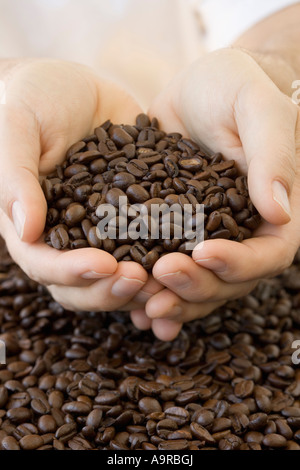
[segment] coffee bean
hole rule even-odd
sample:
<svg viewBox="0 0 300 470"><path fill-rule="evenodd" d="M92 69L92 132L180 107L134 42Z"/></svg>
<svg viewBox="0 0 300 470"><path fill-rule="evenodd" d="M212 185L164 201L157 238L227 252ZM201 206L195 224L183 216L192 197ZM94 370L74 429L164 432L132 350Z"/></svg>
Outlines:
<svg viewBox="0 0 300 470"><path fill-rule="evenodd" d="M240 447L242 443L242 441L239 437L232 434L228 434L226 437L222 438L219 442L219 449L222 450L238 450Z"/></svg>
<svg viewBox="0 0 300 470"><path fill-rule="evenodd" d="M141 113L136 118L136 124L138 128L140 128L149 127L151 124L149 117L145 114Z"/></svg>
<svg viewBox="0 0 300 470"><path fill-rule="evenodd" d="M120 127L115 127L110 134L111 139L114 141L117 146L118 147L122 147L133 142L133 137L123 129Z"/></svg>
<svg viewBox="0 0 300 470"><path fill-rule="evenodd" d="M130 201L131 202L136 203L142 203L149 199L149 193L144 188L137 184L131 184L127 189L126 193Z"/></svg>
<svg viewBox="0 0 300 470"><path fill-rule="evenodd" d="M25 435L20 441L20 445L23 450L34 450L40 447L44 444L44 442L41 436L35 435Z"/></svg>
<svg viewBox="0 0 300 470"><path fill-rule="evenodd" d="M138 404L140 411L147 415L148 415L155 412L161 412L162 409L160 403L156 399L148 397L143 397L145 398L140 399L138 403Z"/></svg>
<svg viewBox="0 0 300 470"><path fill-rule="evenodd" d="M59 427L56 432L55 435L55 437L61 441L63 443L67 442L69 440L76 435L76 424L74 423L68 423L70 424L65 424Z"/></svg>
<svg viewBox="0 0 300 470"><path fill-rule="evenodd" d="M269 434L265 436L262 442L265 446L273 448L278 448L285 447L287 440L286 442L286 438L278 434L274 434L276 433L272 434Z"/></svg>
<svg viewBox="0 0 300 470"><path fill-rule="evenodd" d="M74 402L65 403L62 408L63 411L71 414L86 415L87 413L88 415L91 410L91 408L89 404L82 402L72 401Z"/></svg>
<svg viewBox="0 0 300 470"><path fill-rule="evenodd" d="M63 250L67 248L69 244L69 237L67 231L63 228L59 226L58 227L51 230L50 240L53 247L59 250Z"/></svg>
<svg viewBox="0 0 300 470"><path fill-rule="evenodd" d="M240 398L245 398L252 395L254 388L254 382L250 380L245 380L240 382L239 382L235 387L234 391L236 396Z"/></svg>
<svg viewBox="0 0 300 470"><path fill-rule="evenodd" d="M214 414L212 411L204 409L197 410L193 417L193 420L200 425L204 426L204 427L208 426L213 423L214 419Z"/></svg>
<svg viewBox="0 0 300 470"><path fill-rule="evenodd" d="M151 270L156 262L159 258L159 253L155 250L151 250L153 251L150 251L142 258L141 263L145 270Z"/></svg>
<svg viewBox="0 0 300 470"><path fill-rule="evenodd" d="M66 224L70 227L74 226L80 222L84 219L86 215L86 211L82 205L78 204L75 203L75 204L70 205L65 214L65 220Z"/></svg>
<svg viewBox="0 0 300 470"><path fill-rule="evenodd" d="M173 420L179 425L183 425L187 423L189 418L189 414L188 411L183 408L174 406L175 407L166 408L165 413L166 418L169 418Z"/></svg>
<svg viewBox="0 0 300 470"><path fill-rule="evenodd" d="M121 189L117 188L113 188L108 191L105 197L106 202L116 207L119 205L119 198L121 197L125 197L126 199L126 195Z"/></svg>
<svg viewBox="0 0 300 470"><path fill-rule="evenodd" d="M49 415L45 415L40 417L38 423L38 427L39 431L43 434L49 433L53 433L56 431L57 427L57 425L53 417Z"/></svg>
<svg viewBox="0 0 300 470"><path fill-rule="evenodd" d="M7 417L12 423L16 423L18 424L30 421L31 417L31 411L28 409L24 407L20 407L18 408L14 408L7 411Z"/></svg>
<svg viewBox="0 0 300 470"><path fill-rule="evenodd" d="M201 425L197 423L191 423L190 428L193 436L200 440L200 441L204 441L206 443L213 444L216 442L215 441L211 434Z"/></svg>
<svg viewBox="0 0 300 470"><path fill-rule="evenodd" d="M160 442L158 446L158 450L175 451L180 450L184 450L188 449L188 441L183 439L179 439L177 440L171 440Z"/></svg>
<svg viewBox="0 0 300 470"><path fill-rule="evenodd" d="M255 431L259 430L263 428L264 428L267 423L267 414L263 413L258 413L251 415L249 418L249 428Z"/></svg>
<svg viewBox="0 0 300 470"><path fill-rule="evenodd" d="M20 447L17 441L14 437L10 436L9 436L2 438L1 446L3 450L12 450L10 451L20 450Z"/></svg>
<svg viewBox="0 0 300 470"><path fill-rule="evenodd" d="M128 187L136 182L136 179L134 175L130 173L124 172L126 171L122 171L114 175L112 182L113 187L114 187L118 188L122 190L126 190Z"/></svg>
<svg viewBox="0 0 300 470"><path fill-rule="evenodd" d="M137 178L140 178L146 175L148 171L148 165L143 160L137 159L133 159L127 164L126 168L127 172Z"/></svg>
<svg viewBox="0 0 300 470"><path fill-rule="evenodd" d="M31 407L34 412L39 415L43 415L50 412L50 407L47 401L39 399L34 398L31 402Z"/></svg>

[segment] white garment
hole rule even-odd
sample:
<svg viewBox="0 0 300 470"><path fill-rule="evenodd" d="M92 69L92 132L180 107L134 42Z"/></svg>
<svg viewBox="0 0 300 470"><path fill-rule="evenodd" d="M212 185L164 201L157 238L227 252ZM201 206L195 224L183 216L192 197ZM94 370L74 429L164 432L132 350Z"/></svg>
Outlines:
<svg viewBox="0 0 300 470"><path fill-rule="evenodd" d="M163 88L178 71L196 59L203 52L202 35L194 13L193 4L202 15L207 27L206 44L208 49L225 45L263 17L283 7L296 2L289 0L54 0L0 0L0 57L48 57L74 61L89 65L97 69L104 75L114 79L132 92L146 109L154 96Z"/></svg>

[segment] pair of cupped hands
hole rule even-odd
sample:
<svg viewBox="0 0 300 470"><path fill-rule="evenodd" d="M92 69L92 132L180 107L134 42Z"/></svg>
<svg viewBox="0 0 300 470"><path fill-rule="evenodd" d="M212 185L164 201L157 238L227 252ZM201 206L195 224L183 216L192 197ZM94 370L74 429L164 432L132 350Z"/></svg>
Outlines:
<svg viewBox="0 0 300 470"><path fill-rule="evenodd" d="M96 126L109 119L114 123L135 123L135 116L143 111L132 97L115 85L102 79L92 70L80 64L41 59L9 61L3 69L0 78L4 84L0 108L0 231L7 244L10 254L29 277L48 287L54 298L66 308L73 310L105 311L118 310L130 311L133 323L140 329L151 329L158 338L168 341L176 337L184 322L205 316L227 301L248 294L260 278L276 275L290 265L299 246L300 234L300 177L299 168L300 146L300 128L298 118L298 107L276 85L248 53L238 49L223 49L205 56L180 73L154 101L148 113L158 118L161 128L168 132L179 132L213 152L221 151L226 159L235 159L242 174L247 174L250 196L264 220L252 238L239 243L226 240L208 240L194 249L192 258L180 253L171 253L158 260L150 276L139 264L132 262L117 262L110 253L91 248L60 252L46 245L43 236L47 207L40 185L40 178L52 172L56 164L61 164L70 145L91 133Z"/></svg>

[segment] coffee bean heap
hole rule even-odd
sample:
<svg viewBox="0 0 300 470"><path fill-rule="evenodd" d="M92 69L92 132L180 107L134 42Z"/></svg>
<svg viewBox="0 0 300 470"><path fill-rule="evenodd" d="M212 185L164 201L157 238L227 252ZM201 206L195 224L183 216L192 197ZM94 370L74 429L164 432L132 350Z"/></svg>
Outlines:
<svg viewBox="0 0 300 470"><path fill-rule="evenodd" d="M109 120L94 130L94 134L76 143L68 150L65 163L43 181L42 186L48 205L46 242L57 249L72 249L88 247L100 248L110 253L118 260L132 260L141 264L145 269L150 270L158 258L169 252L177 251L191 255L184 237L180 239L174 237L174 224L171 224L170 239L146 239L134 240L128 236L125 240L119 238L102 240L97 236L96 227L100 220L95 213L99 205L105 203L111 204L117 208L120 196L127 197L130 204L145 204L149 212L152 204L178 204L183 208L186 203L192 205L194 214L190 222L190 229L195 228L196 204L203 204L205 216L205 239L223 238L239 241L249 237L260 221L260 217L249 198L246 177L238 175L234 161L224 161L220 152L209 157L202 152L197 144L178 133L166 133L160 130L156 118L150 122L148 116L142 114L136 117L136 125L113 125ZM117 229L122 215L117 212ZM160 231L163 223L160 219Z"/></svg>
<svg viewBox="0 0 300 470"><path fill-rule="evenodd" d="M229 450L300 450L300 368L291 362L293 340L300 340L300 255L293 266L278 278L261 282L253 293L238 301L233 301L206 318L186 324L176 340L165 343L154 338L151 332L138 332L124 312L101 313L85 312L78 314L66 311L51 298L45 289L27 278L6 256L0 257L0 340L5 341L7 350L7 364L0 366L0 450L86 450L90 449L107 450L199 450L206 449Z"/></svg>

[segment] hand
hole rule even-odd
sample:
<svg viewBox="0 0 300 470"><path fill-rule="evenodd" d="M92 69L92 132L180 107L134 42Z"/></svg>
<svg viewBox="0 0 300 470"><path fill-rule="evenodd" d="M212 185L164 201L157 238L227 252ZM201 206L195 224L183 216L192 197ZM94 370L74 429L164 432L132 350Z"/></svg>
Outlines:
<svg viewBox="0 0 300 470"><path fill-rule="evenodd" d="M184 322L205 316L228 300L245 295L252 290L260 278L274 276L290 265L299 246L300 234L300 221L297 213L300 202L300 130L298 118L298 108L275 85L250 55L239 50L230 49L215 52L204 57L175 79L171 84L155 101L150 110L150 114L157 117L164 131L179 131L185 136L189 136L207 150L214 152L221 151L226 159L235 159L241 173L247 174L250 196L264 220L252 238L239 243L222 239L205 241L202 247L196 247L193 253L193 259L180 253L169 254L158 261L153 270L153 275L165 288L151 297L144 308L132 312L132 318L136 325L151 326L156 335L163 340L171 340L178 334ZM276 74L276 58L273 65L273 73Z"/></svg>
<svg viewBox="0 0 300 470"><path fill-rule="evenodd" d="M59 252L47 246L41 238L44 228L47 208L45 199L39 183L39 177L51 173L57 164L61 164L69 146L92 132L94 128L109 118L115 122L131 123L141 110L134 100L125 92L114 85L101 79L89 68L81 65L53 60L24 60L8 62L2 69L1 80L5 83L6 95L6 104L0 104L0 230L12 257L31 278L48 287L54 298L68 308L75 310L111 310L123 308L147 281L147 274L141 266L135 263L119 263L108 253L93 248L66 252Z"/></svg>

